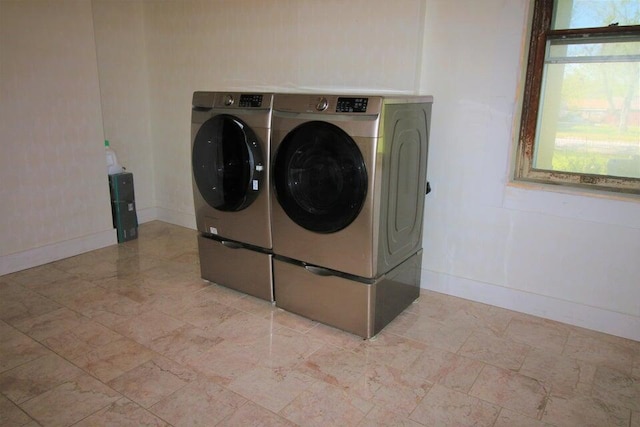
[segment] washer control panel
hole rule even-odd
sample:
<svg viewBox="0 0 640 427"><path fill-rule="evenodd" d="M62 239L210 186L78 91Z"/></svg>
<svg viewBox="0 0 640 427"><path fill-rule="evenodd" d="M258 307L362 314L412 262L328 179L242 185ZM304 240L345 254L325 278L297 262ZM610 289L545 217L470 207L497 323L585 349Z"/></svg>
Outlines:
<svg viewBox="0 0 640 427"><path fill-rule="evenodd" d="M367 110L368 98L364 97L339 97L337 101L336 108L336 112L341 113L366 113Z"/></svg>
<svg viewBox="0 0 640 427"><path fill-rule="evenodd" d="M226 92L194 92L193 106L201 109L220 108L230 108L234 109L245 108L258 108L262 109L270 107L272 95L268 94L252 93Z"/></svg>
<svg viewBox="0 0 640 427"><path fill-rule="evenodd" d="M263 95L259 94L241 94L240 97L239 106L242 107L258 108L262 106Z"/></svg>

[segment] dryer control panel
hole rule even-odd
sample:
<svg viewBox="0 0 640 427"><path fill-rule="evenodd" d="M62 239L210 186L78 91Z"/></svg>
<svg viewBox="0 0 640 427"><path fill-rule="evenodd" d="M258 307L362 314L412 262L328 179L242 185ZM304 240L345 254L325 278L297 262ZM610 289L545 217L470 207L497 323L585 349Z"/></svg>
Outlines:
<svg viewBox="0 0 640 427"><path fill-rule="evenodd" d="M383 97L374 95L370 96L364 96L357 94L334 95L312 94L278 94L278 97L274 97L273 106L274 113L282 112L297 113L308 113L326 115L369 116L376 119L382 111Z"/></svg>

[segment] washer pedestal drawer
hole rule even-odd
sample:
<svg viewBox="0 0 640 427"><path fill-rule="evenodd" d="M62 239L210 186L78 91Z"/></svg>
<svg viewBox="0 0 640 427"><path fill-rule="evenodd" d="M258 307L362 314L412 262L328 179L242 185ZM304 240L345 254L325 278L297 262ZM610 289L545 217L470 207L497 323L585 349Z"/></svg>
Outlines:
<svg viewBox="0 0 640 427"><path fill-rule="evenodd" d="M368 339L379 332L409 305L419 297L422 251L419 251L384 275L374 279L360 278L313 266L306 265L298 261L277 257L273 259L274 271L274 289L277 307L355 334Z"/></svg>
<svg viewBox="0 0 640 427"><path fill-rule="evenodd" d="M254 250L236 242L225 241L199 235L198 240L199 254L200 258L201 278L268 301L273 301L273 283L272 254Z"/></svg>

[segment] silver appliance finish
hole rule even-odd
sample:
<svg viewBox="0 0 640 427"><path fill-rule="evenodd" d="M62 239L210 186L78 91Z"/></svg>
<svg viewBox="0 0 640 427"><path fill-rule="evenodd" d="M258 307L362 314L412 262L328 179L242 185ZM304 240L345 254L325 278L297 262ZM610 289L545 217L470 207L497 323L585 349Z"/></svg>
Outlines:
<svg viewBox="0 0 640 427"><path fill-rule="evenodd" d="M193 174L192 179L197 228L201 234L198 239L202 278L273 302L272 259L272 239L270 219L271 207L270 188L270 129L273 94L240 93L234 92L193 92L191 136ZM195 176L197 168L208 168L206 173L200 173L207 179L226 167L238 167L235 159L228 161L222 158L225 150L219 140L226 137L222 129L211 131L211 140L218 139L218 150L209 150L205 159L198 157L195 147L196 140L207 122L222 118L237 128L235 133L246 136L238 139L238 143L255 152L256 156L246 160L246 170L252 178L246 182L248 174L240 177L244 182L231 182L239 188L247 188L247 198L240 198L243 205L238 208L214 208L204 197ZM213 178L218 183L228 184L229 178ZM199 140L198 144L212 144L206 137L204 142Z"/></svg>
<svg viewBox="0 0 640 427"><path fill-rule="evenodd" d="M288 94L284 95L277 94L274 99L272 126L272 157L275 158L284 138L299 125L315 121L330 123L343 130L356 144L363 158L367 176L366 198L358 215L345 229L330 233L318 233L304 228L294 222L287 214L280 203L276 203L277 194L273 191L272 226L275 254L365 278L375 278L399 264L421 248L424 198L426 191L426 172L429 128L433 98L431 96L386 98L377 96L359 97L368 99L366 112L335 112L341 96Z"/></svg>
<svg viewBox="0 0 640 427"><path fill-rule="evenodd" d="M328 272L319 272L310 266L281 259L276 256L273 261L274 267L274 282L276 290L276 305L289 311L367 338L374 336L419 297L422 251L421 249L399 265L377 278L365 281Z"/></svg>
<svg viewBox="0 0 640 427"><path fill-rule="evenodd" d="M424 203L427 186L426 173L432 97L331 96L300 94L276 94L274 98L272 122L272 156L273 192L272 223L274 259L274 287L277 306L368 338L377 333L419 296L422 234ZM304 194L288 196L287 191L292 192L305 181L311 186L329 180L338 188L359 183L344 182L323 171L329 167L364 169L366 192L356 216L345 226L319 231L296 219L296 213L290 209L292 198L306 204ZM307 162L300 161L302 149L294 150L290 141L297 138L302 146L320 144L324 130L348 137L323 143L325 148L316 150L319 158L322 152L334 153L334 145L354 143L361 157L363 165L341 164L345 157L337 156L334 163L321 160L315 166L311 155ZM325 197L328 206L331 197Z"/></svg>
<svg viewBox="0 0 640 427"><path fill-rule="evenodd" d="M207 203L193 180L193 189L197 228L200 232L218 236L223 238L253 245L262 248L271 249L272 245L270 218L270 171L269 167L270 149L270 135L271 111L273 94L262 94L262 102L260 107L251 107L241 106L239 100L243 94L239 93L219 92L194 92L193 101L191 132L191 139L192 147L197 134L204 123L211 118L220 115L229 115L238 118L254 131L257 138L256 143L263 155L262 174L262 180L257 198L247 207L238 211L226 211L215 209Z"/></svg>

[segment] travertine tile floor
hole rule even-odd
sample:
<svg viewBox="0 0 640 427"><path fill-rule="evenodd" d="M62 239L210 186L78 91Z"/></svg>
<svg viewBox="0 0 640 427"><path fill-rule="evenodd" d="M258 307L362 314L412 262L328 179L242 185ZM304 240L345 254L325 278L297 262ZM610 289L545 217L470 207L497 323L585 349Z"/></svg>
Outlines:
<svg viewBox="0 0 640 427"><path fill-rule="evenodd" d="M139 239L13 274L0 277L0 426L157 426L294 426L611 426L640 427L640 343L426 291L421 298L370 342L278 309L268 303L200 280L195 231L159 222L141 225Z"/></svg>

